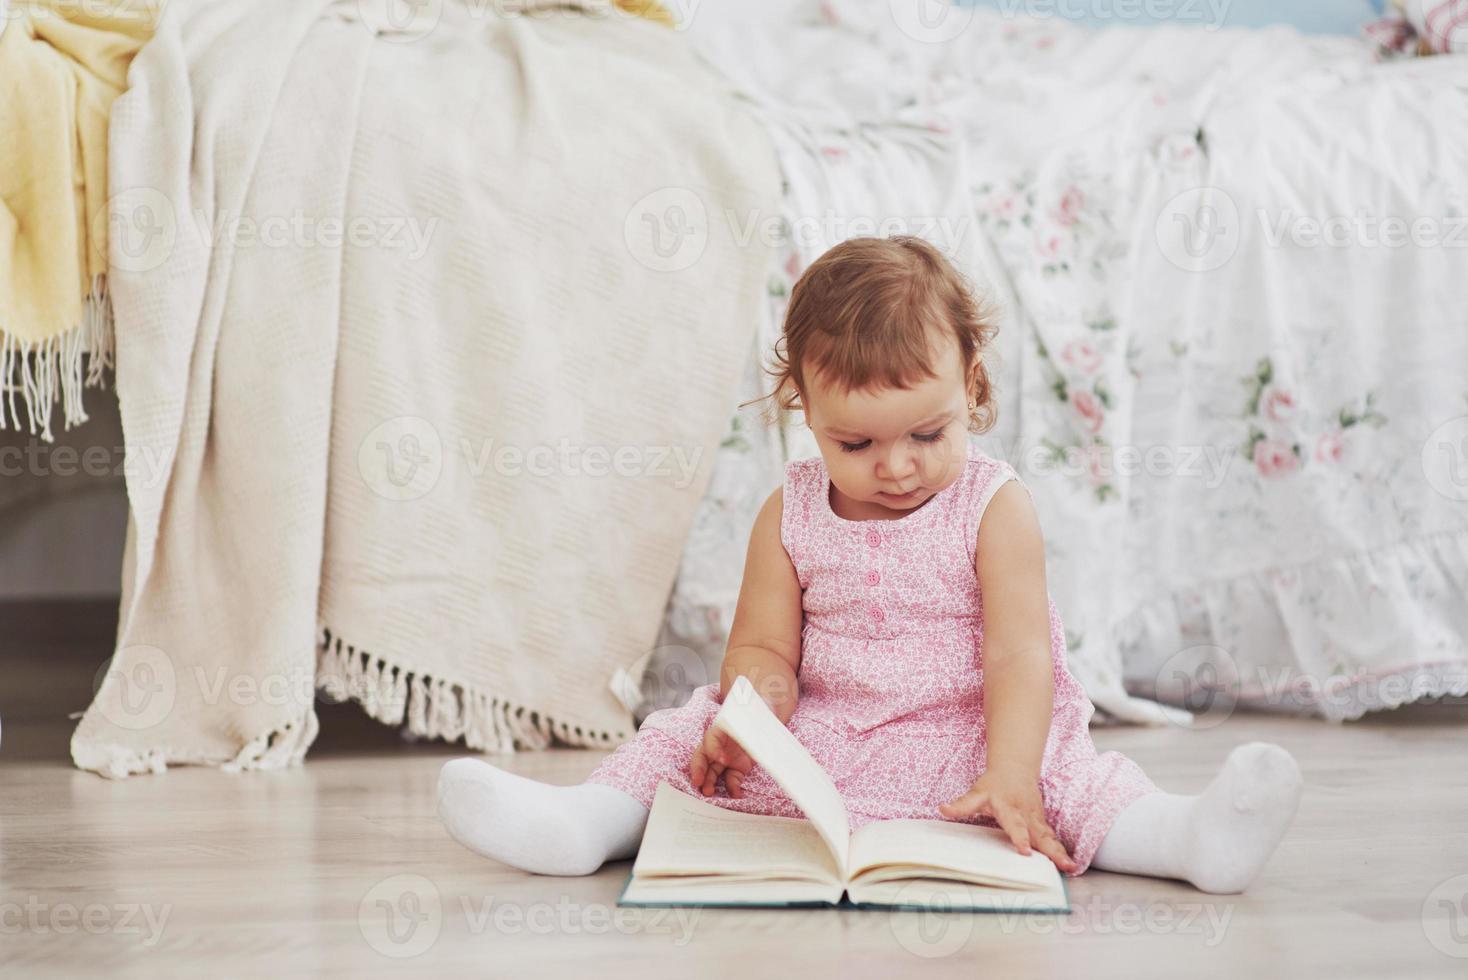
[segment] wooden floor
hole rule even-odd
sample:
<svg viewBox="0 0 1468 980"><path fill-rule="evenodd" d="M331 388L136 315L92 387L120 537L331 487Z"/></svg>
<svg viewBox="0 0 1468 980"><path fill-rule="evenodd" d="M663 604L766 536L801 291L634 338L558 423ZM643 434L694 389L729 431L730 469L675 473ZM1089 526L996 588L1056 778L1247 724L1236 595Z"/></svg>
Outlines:
<svg viewBox="0 0 1468 980"><path fill-rule="evenodd" d="M322 707L323 734L302 768L237 776L192 766L114 783L69 766L67 711L81 710L89 695L90 672L18 656L7 642L0 765L0 975L17 977L458 975L691 976L885 976L920 970L970 977L1462 978L1468 975L1468 715L1463 705L1419 705L1345 725L1241 715L1207 730L1097 728L1097 746L1132 754L1166 790L1197 791L1235 743L1257 739L1278 741L1297 755L1308 783L1296 824L1260 879L1242 896L1208 897L1179 882L1092 872L1069 882L1074 910L1068 918L838 911L637 910L614 905L630 861L578 880L532 876L477 858L448 839L433 815L437 768L463 748L404 741L348 705ZM603 753L567 751L488 758L528 776L566 784L582 778ZM40 709L26 691L60 693L64 706Z"/></svg>

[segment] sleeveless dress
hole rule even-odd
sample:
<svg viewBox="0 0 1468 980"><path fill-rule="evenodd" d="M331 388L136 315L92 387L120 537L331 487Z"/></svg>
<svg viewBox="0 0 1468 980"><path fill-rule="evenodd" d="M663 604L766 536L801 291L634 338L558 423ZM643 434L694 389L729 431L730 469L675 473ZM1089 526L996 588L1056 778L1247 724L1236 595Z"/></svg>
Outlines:
<svg viewBox="0 0 1468 980"><path fill-rule="evenodd" d="M918 508L897 519L856 521L841 518L831 509L829 475L821 457L791 461L785 469L781 538L803 590L802 657L797 676L799 700L787 727L824 768L847 803L852 830L872 820L910 818L943 820L936 807L963 794L986 768L981 606L975 564L979 520L996 490L1008 480L1020 480L1013 468L970 447L961 475ZM1114 750L1098 754L1088 731L1094 707L1066 666L1063 626L1050 599L1050 634L1054 681L1053 717L1041 765L1040 782L1046 817L1082 874L1121 809L1157 787L1134 760ZM732 798L722 783L706 798L690 783L689 760L720 706L718 682L698 687L684 706L651 712L634 736L601 761L587 780L612 786L650 806L659 781L715 805L744 812L800 817L801 811L757 764L743 783L743 798ZM997 827L990 816L974 815L963 821Z"/></svg>

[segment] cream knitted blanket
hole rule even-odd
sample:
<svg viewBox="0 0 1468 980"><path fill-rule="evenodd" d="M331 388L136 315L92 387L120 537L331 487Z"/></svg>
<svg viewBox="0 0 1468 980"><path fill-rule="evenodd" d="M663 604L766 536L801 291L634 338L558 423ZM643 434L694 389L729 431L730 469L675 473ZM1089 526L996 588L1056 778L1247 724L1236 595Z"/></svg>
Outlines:
<svg viewBox="0 0 1468 980"><path fill-rule="evenodd" d="M603 6L506 16L493 4L418 5L407 20L351 0L173 0L113 110L112 196L139 221L113 226L117 371L132 505L117 651L72 739L75 764L115 778L180 762L266 769L299 761L316 733L315 696L354 697L376 718L480 748L544 747L554 734L570 744L610 746L631 735L638 668L655 640L688 526L706 485L763 304L769 239L738 234L777 209L780 175L765 133L673 31Z"/></svg>

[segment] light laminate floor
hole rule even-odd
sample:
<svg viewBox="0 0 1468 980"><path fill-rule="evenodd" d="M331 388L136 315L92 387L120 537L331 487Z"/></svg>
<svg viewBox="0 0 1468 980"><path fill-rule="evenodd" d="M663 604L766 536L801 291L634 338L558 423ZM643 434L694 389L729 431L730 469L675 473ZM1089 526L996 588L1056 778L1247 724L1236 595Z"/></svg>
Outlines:
<svg viewBox="0 0 1468 980"><path fill-rule="evenodd" d="M199 767L111 782L69 767L67 713L86 704L91 673L53 660L19 662L12 644L1 667L11 679L0 692L0 975L21 977L481 975L827 977L900 975L915 970L970 977L1468 977L1468 712L1463 705L1420 705L1342 725L1243 714L1207 730L1095 728L1098 745L1134 756L1164 788L1193 792L1204 785L1232 745L1255 739L1278 741L1297 755L1308 785L1296 823L1261 879L1242 896L1206 896L1178 882L1092 872L1070 883L1074 911L1069 918L838 911L634 910L614 906L631 862L619 862L580 880L531 876L476 858L447 838L432 813L436 770L463 748L403 741L349 705L323 707L323 735L301 769L235 776ZM590 770L602 753L564 750L492 759L534 778L573 783ZM40 707L24 690L58 692L65 706Z"/></svg>

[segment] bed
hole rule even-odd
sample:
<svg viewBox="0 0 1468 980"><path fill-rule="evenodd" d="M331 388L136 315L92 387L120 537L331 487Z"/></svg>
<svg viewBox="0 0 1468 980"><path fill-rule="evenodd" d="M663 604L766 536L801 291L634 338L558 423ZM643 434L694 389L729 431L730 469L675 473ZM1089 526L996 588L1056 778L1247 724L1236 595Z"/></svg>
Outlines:
<svg viewBox="0 0 1468 980"><path fill-rule="evenodd" d="M1109 26L1106 30L970 7L911 21L904 6L834 1L702 10L684 26L702 53L740 85L779 148L792 236L773 295L782 296L805 263L842 237L880 227L929 234L1007 309L998 352L1001 424L978 446L1013 463L1036 494L1047 539L1050 581L1066 625L1070 662L1099 708L1098 722L1215 725L1237 708L1302 713L1336 722L1422 698L1468 694L1468 386L1468 322L1459 285L1468 273L1468 61L1460 57L1386 59L1368 37L1305 33L1290 27ZM653 679L666 702L696 660L710 678L738 592L737 561L755 492L774 484L764 460L817 452L795 419L772 443L732 438L695 524L664 634L670 675ZM730 433L748 433L754 423L737 416Z"/></svg>
<svg viewBox="0 0 1468 980"><path fill-rule="evenodd" d="M545 4L533 20L447 3L429 23L330 0L277 5L271 33L225 4L191 0L192 19L163 25L112 117L113 190L216 210L259 202L315 214L445 221L455 247L424 268L375 252L348 263L296 243L265 252L175 248L155 266L113 269L118 383L128 444L175 456L165 487L128 486L133 505L118 651L72 742L77 765L115 778L187 761L250 770L298 763L315 737L315 698L352 699L381 722L490 751L617 744L641 718L715 677L735 602L749 525L788 461L817 452L797 417L769 429L737 404L764 394L762 367L794 279L823 249L851 235L914 232L933 239L1004 311L994 362L1000 421L975 447L1010 461L1035 493L1046 535L1051 589L1067 627L1068 660L1106 722L1206 726L1241 708L1300 712L1336 721L1421 698L1468 695L1468 482L1458 455L1468 450L1462 185L1468 137L1462 58L1384 60L1368 41L1288 29L1087 28L959 6L934 19L904 20L897 5L838 1L703 7L670 23ZM445 466L452 452L496 438L544 442L568 426L584 440L611 435L596 422L632 415L644 440L708 453L681 486L627 482L614 506L575 496L572 525L555 520L575 481L475 480ZM486 49L529 131L584 119L589 142L495 143L487 161L464 138L508 111L487 89L466 113L423 93L387 96L396 70L473 87ZM570 80L578 51L597 51L647 104L635 112ZM527 407L557 368L570 368L570 415L539 428ZM714 259L685 263L656 236L694 228ZM573 280L552 273L556 256L611 244ZM683 337L653 375L629 379L649 343ZM554 175L594 173L606 154L617 182L574 181L559 209ZM546 176L516 197L506 167L530 163ZM503 234L464 238L463 215L486 213ZM156 717L128 713L143 688L163 694ZM542 355L506 372L505 352L528 342ZM176 114L179 91L201 99L193 129ZM619 224L576 222L612 198ZM545 314L569 303L583 331ZM221 699L227 682L243 678L249 698ZM231 128L228 114L270 124ZM606 120L639 126L630 141ZM483 282L468 270L505 266Z"/></svg>

